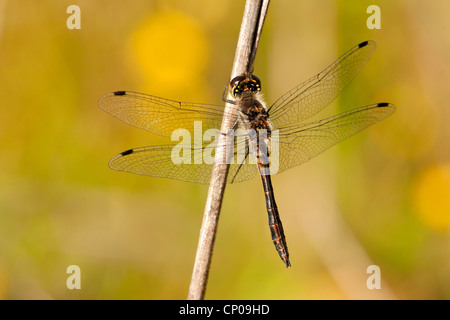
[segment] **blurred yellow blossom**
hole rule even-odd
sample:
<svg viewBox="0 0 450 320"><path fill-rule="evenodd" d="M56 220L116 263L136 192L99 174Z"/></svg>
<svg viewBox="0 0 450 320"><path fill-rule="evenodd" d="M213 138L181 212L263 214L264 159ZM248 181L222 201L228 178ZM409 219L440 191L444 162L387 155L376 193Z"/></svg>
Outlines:
<svg viewBox="0 0 450 320"><path fill-rule="evenodd" d="M415 203L419 216L426 225L435 230L442 231L447 231L450 227L450 164L444 164L431 167L420 174L414 189Z"/></svg>
<svg viewBox="0 0 450 320"><path fill-rule="evenodd" d="M142 23L131 36L129 48L131 59L142 73L146 87L151 87L152 92L173 97L172 91L187 92L201 86L201 80L207 65L209 56L207 38L202 29L195 21L184 14L173 11L153 14Z"/></svg>

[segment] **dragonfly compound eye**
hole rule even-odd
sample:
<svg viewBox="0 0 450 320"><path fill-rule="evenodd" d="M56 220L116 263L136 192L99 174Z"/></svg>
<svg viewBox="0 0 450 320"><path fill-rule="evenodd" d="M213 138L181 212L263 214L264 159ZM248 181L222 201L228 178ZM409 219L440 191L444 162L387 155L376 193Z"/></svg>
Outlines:
<svg viewBox="0 0 450 320"><path fill-rule="evenodd" d="M235 97L242 91L240 88L242 81L244 81L246 77L242 75L234 78L230 81L231 92L234 97Z"/></svg>
<svg viewBox="0 0 450 320"><path fill-rule="evenodd" d="M259 78L257 76L253 75L252 76L251 75L252 79L251 81L254 83L254 87L255 87L257 91L261 91L261 82Z"/></svg>

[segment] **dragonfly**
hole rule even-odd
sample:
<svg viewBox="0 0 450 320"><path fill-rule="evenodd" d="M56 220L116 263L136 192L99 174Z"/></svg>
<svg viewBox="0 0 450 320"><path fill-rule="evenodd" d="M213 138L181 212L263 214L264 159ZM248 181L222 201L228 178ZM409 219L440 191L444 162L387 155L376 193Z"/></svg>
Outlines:
<svg viewBox="0 0 450 320"><path fill-rule="evenodd" d="M374 41L365 41L352 48L321 72L290 90L268 107L264 101L261 92L261 82L258 77L250 73L237 76L228 83L222 99L231 104L230 111L226 112L224 106L208 104L181 102L130 91L117 91L106 94L100 98L98 104L100 108L128 124L174 140L173 133L181 128L188 136L197 132L204 134L210 130L228 137L231 131L220 132L222 121L229 121L228 126L240 134L234 134L234 139L225 139L230 156L227 183L237 183L251 179L259 173L264 190L270 231L275 248L287 268L291 266L286 239L275 199L271 176L275 171L279 173L302 164L336 144L392 114L396 108L393 104L385 102L368 105L317 121L304 122L329 105L360 71L374 53L376 46ZM218 139L215 135L214 143L197 139L168 144L129 149L117 155L110 160L109 167L115 170L155 177L160 177L205 184L210 182L214 161L197 161L207 154L215 159ZM181 161L174 161L174 155L182 154Z"/></svg>

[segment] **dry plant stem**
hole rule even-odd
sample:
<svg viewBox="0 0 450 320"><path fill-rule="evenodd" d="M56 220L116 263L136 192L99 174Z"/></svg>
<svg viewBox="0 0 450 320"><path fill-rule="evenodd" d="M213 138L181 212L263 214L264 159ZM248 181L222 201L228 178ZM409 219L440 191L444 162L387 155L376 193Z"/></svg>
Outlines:
<svg viewBox="0 0 450 320"><path fill-rule="evenodd" d="M190 286L188 296L188 300L199 300L204 299L213 249L220 211L226 183L229 166L225 162L226 153L224 147L217 147L215 160L204 213ZM231 79L238 75L253 71L253 65L264 21L268 8L269 0L247 0L246 3L232 71L231 75ZM221 132L228 132L234 120L229 118L235 114L231 110L236 106L227 103L225 107L224 119L222 123ZM220 135L218 143L218 146L225 146L227 135Z"/></svg>

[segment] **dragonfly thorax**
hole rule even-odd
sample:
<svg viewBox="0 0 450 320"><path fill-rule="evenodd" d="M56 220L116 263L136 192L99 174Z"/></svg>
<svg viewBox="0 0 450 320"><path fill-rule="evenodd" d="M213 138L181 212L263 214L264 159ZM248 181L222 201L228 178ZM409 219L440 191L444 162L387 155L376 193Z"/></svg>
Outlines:
<svg viewBox="0 0 450 320"><path fill-rule="evenodd" d="M244 92L239 100L237 99L239 107L240 112L244 121L248 123L247 129L265 129L270 130L271 126L269 122L269 115L266 108L260 92L254 92L251 94L248 92Z"/></svg>

